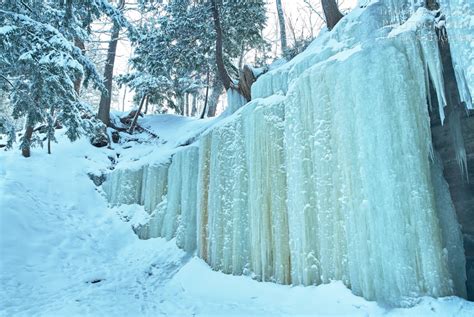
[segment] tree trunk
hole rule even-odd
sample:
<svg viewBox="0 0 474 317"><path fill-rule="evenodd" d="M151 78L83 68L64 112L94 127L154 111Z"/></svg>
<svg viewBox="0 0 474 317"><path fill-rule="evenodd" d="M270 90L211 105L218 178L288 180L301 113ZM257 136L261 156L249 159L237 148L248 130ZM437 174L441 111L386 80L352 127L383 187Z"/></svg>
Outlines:
<svg viewBox="0 0 474 317"><path fill-rule="evenodd" d="M183 115L184 117L185 111L185 99L184 95L180 92L176 94L176 99L175 110L178 115Z"/></svg>
<svg viewBox="0 0 474 317"><path fill-rule="evenodd" d="M250 102L250 88L252 84L255 80L251 81L251 80L245 82L239 83L236 87L228 73L224 63L223 56L223 35L220 21L218 1L219 1L219 5L222 5L220 0L211 0L213 17L216 34L216 60L218 72L221 81L226 91L230 89L234 89L245 98ZM246 80L251 78L248 75L248 71L244 69L241 73L240 79Z"/></svg>
<svg viewBox="0 0 474 317"><path fill-rule="evenodd" d="M231 86L232 81L225 67L223 56L223 34L220 21L218 2L219 0L211 0L213 17L214 25L216 33L216 62L219 76L226 90L228 90Z"/></svg>
<svg viewBox="0 0 474 317"><path fill-rule="evenodd" d="M208 105L209 93L210 75L209 70L207 73L207 82L206 86L205 101L200 117L200 119L202 119L204 118L207 111Z"/></svg>
<svg viewBox="0 0 474 317"><path fill-rule="evenodd" d="M78 76L74 82L74 88L77 94L79 95L82 83L83 76ZM74 42L75 46L79 48L84 55L85 53L85 47L84 42L80 39L76 37L75 39L74 37Z"/></svg>
<svg viewBox="0 0 474 317"><path fill-rule="evenodd" d="M192 101L191 116L194 117L196 115L197 111L197 96L198 95L194 94L192 96Z"/></svg>
<svg viewBox="0 0 474 317"><path fill-rule="evenodd" d="M185 111L184 115L187 116L191 115L190 114L190 108L189 97L189 93L185 93Z"/></svg>
<svg viewBox="0 0 474 317"><path fill-rule="evenodd" d="M148 113L149 103L149 99L147 96L145 103L145 107L144 114L147 114Z"/></svg>
<svg viewBox="0 0 474 317"><path fill-rule="evenodd" d="M24 137L25 141L25 145L22 149L22 155L26 158L30 157L31 138L32 138L33 131L33 127L27 123L27 124Z"/></svg>
<svg viewBox="0 0 474 317"><path fill-rule="evenodd" d="M213 82L212 88L212 92L208 102L208 106L207 115L209 117L214 117L216 114L217 106L219 98L221 95L223 91L223 85L219 78L217 77L216 77Z"/></svg>
<svg viewBox="0 0 474 317"><path fill-rule="evenodd" d="M144 95L141 100L140 103L139 107L136 112L130 127L129 129L129 133L133 133L136 125L137 123L138 118L140 114L144 104L147 98L148 98L147 95Z"/></svg>
<svg viewBox="0 0 474 317"><path fill-rule="evenodd" d="M122 99L122 112L124 112L125 104L126 97L127 93L127 86L125 86L124 89L124 91Z"/></svg>
<svg viewBox="0 0 474 317"><path fill-rule="evenodd" d="M283 56L287 59L289 59L288 52L287 44L286 27L282 5L281 0L276 0L277 11L278 15L279 24L280 32L280 39L282 52Z"/></svg>
<svg viewBox="0 0 474 317"><path fill-rule="evenodd" d="M114 23L107 53L107 59L104 71L105 84L106 92L103 92L101 96L98 114L98 118L107 126L111 125L110 124L110 112L112 93L113 76L113 72L119 35L120 31L120 26Z"/></svg>
<svg viewBox="0 0 474 317"><path fill-rule="evenodd" d="M425 7L426 5L427 9L432 10L437 10L439 9L439 5L437 1L435 0L427 0L425 4Z"/></svg>
<svg viewBox="0 0 474 317"><path fill-rule="evenodd" d="M321 0L322 5L328 29L332 31L333 28L339 21L343 16L341 12L339 11L338 6L336 2L336 0Z"/></svg>

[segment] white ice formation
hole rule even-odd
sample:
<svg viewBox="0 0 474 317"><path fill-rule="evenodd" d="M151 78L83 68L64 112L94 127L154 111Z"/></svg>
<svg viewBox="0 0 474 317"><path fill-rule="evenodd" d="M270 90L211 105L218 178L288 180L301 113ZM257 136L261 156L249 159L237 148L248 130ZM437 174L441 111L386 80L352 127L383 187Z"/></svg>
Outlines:
<svg viewBox="0 0 474 317"><path fill-rule="evenodd" d="M446 15L446 28L448 33L450 46L454 65L455 73L461 99L466 105L468 109L474 109L472 98L474 91L474 1L470 0L440 0L442 6L442 10Z"/></svg>
<svg viewBox="0 0 474 317"><path fill-rule="evenodd" d="M432 15L422 9L407 23L396 27L387 25L383 15L386 8L381 2L357 9L340 21L334 30L323 34L304 52L288 63L260 77L252 89L253 100L203 134L195 144L181 149L172 157L171 162L135 170L116 169L103 187L112 204L142 204L151 215L151 221L137 232L143 238L157 237L176 238L177 245L189 251L196 251L213 269L232 274L245 274L260 280L288 284L314 285L341 279L357 295L398 306L407 304L410 298L427 295L436 297L452 295L465 296L465 259L460 231L439 160L432 149L427 101L427 82L430 75L440 99L445 101L438 48L433 42ZM443 101L439 109L443 115Z"/></svg>

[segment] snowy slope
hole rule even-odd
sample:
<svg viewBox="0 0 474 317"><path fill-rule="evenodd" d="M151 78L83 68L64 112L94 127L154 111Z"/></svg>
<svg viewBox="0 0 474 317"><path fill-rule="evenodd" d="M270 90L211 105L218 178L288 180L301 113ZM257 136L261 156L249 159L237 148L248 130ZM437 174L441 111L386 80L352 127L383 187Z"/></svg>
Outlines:
<svg viewBox="0 0 474 317"><path fill-rule="evenodd" d="M193 138L200 133L211 126L216 121L220 119L216 118L199 119L192 117L186 117L169 114L163 115L149 115L139 119L139 124L143 127L159 136L163 141L170 143L170 146L176 147Z"/></svg>
<svg viewBox="0 0 474 317"><path fill-rule="evenodd" d="M21 158L17 151L0 152L0 316L194 316L252 315L277 316L300 314L327 316L473 316L474 304L454 297L436 300L426 297L411 309L388 309L353 295L340 281L317 287L293 287L254 281L247 277L228 276L211 270L204 262L177 248L174 241L166 242L162 239L139 240L131 229L129 223L122 222L112 210L107 208L106 201L86 174L106 168L111 164L107 156L114 156L114 151L93 148L84 140L71 144L61 136L61 143L53 148L53 155L46 155L44 150L34 149L30 159Z"/></svg>

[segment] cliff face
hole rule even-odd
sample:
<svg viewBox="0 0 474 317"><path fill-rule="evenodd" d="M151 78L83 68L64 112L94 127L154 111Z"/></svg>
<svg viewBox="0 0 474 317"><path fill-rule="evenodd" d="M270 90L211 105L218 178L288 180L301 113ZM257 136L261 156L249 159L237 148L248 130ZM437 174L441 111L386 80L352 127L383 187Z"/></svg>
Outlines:
<svg viewBox="0 0 474 317"><path fill-rule="evenodd" d="M443 126L437 113L433 111L430 114L433 145L436 150L441 156L444 168L444 176L449 185L450 193L462 229L466 259L467 283L468 299L474 300L474 185L473 181L474 173L474 129L473 106L471 92L474 92L474 50L472 46L474 39L474 2L459 0L441 0L441 9L446 19L447 40L439 43L443 64L443 71L448 102L447 109L448 114Z"/></svg>
<svg viewBox="0 0 474 317"><path fill-rule="evenodd" d="M332 280L342 280L355 294L394 305L409 305L409 298L426 295L437 297L452 295L466 296L465 259L462 238L454 207L460 207L460 220L469 222L469 191L473 187L464 187L466 196L456 199L456 183L450 179L450 157L441 141L431 142L431 129L436 135L436 127L431 127L427 104L430 82L440 103L436 110L438 117L444 117L446 98L440 57L433 26L434 16L422 9L404 24L394 27L384 5L377 3L350 13L329 33L322 34L307 50L288 63L262 76L252 87L253 101L213 126L193 144L177 151L167 163L145 166L135 170L116 169L103 186L112 204L139 203L151 214L150 223L136 230L142 238L158 237L175 238L178 245L189 251L194 251L214 269L231 274L246 274L263 281L308 285L326 283ZM472 143L469 130L465 137L469 154ZM443 176L442 161L448 185Z"/></svg>
<svg viewBox="0 0 474 317"><path fill-rule="evenodd" d="M472 111L470 116L464 113L461 119L461 124L467 156L467 173L463 174L456 158L456 153L453 145L451 133L446 126L441 126L438 120L433 120L432 130L433 142L434 148L439 152L443 162L444 170L444 177L448 183L451 197L455 207L459 223L460 223L463 236L466 261L467 283L468 299L474 300L474 180L474 119ZM469 183L467 180L468 175Z"/></svg>

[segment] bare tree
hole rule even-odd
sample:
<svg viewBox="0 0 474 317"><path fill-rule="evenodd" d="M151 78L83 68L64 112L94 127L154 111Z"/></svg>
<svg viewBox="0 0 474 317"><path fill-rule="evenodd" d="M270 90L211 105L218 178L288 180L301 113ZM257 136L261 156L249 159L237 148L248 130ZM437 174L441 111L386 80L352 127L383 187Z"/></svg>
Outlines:
<svg viewBox="0 0 474 317"><path fill-rule="evenodd" d="M280 39L283 56L289 60L287 43L286 28L284 14L282 6L281 0L276 0L276 2L278 17L280 33Z"/></svg>

